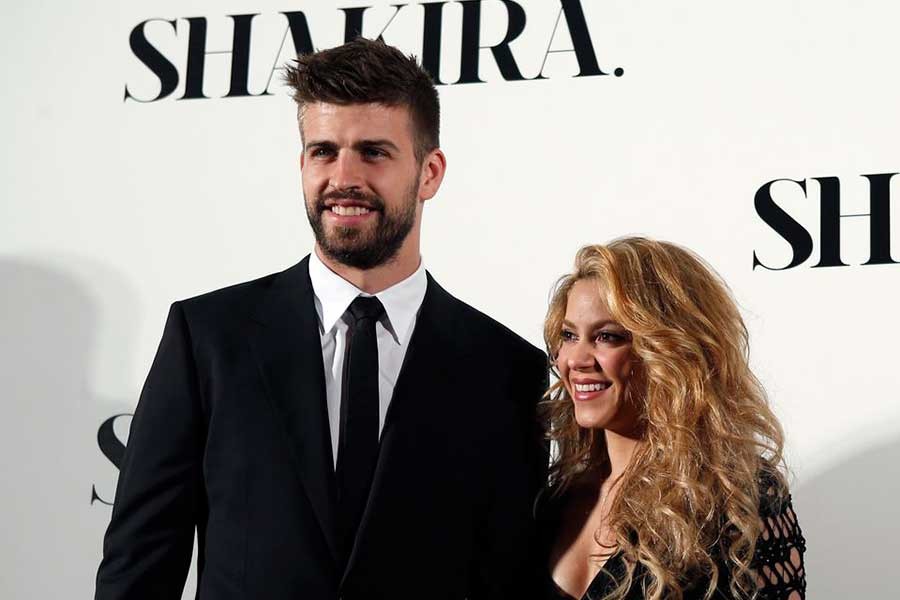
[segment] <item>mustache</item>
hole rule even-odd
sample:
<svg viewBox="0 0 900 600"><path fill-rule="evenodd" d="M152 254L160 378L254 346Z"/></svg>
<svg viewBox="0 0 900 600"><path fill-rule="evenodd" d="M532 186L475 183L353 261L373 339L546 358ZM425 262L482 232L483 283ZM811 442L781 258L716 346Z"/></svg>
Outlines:
<svg viewBox="0 0 900 600"><path fill-rule="evenodd" d="M353 188L344 190L340 189L335 189L320 195L316 199L316 209L318 213L328 209L326 202L337 200L351 200L358 203L366 208L380 212L384 212L385 205L383 200L376 195L363 192Z"/></svg>

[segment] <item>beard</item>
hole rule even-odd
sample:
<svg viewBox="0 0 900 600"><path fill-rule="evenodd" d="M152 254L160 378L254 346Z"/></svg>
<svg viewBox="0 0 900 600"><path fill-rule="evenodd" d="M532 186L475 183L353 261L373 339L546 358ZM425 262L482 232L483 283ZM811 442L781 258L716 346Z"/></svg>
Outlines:
<svg viewBox="0 0 900 600"><path fill-rule="evenodd" d="M394 210L387 210L384 201L376 195L353 190L335 190L316 196L312 203L307 203L307 216L318 246L327 257L348 267L364 270L375 268L393 260L415 224L419 178L407 189L403 202ZM330 210L325 204L331 199L352 199L362 203L376 214L373 226L349 227L336 226L326 229L322 213Z"/></svg>

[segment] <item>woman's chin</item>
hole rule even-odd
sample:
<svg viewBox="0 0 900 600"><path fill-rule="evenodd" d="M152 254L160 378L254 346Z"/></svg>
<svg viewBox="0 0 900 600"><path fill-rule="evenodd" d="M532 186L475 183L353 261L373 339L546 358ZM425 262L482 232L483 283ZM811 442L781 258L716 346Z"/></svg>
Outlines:
<svg viewBox="0 0 900 600"><path fill-rule="evenodd" d="M577 424L584 429L604 429L609 421L609 416L608 411L603 410L599 407L585 406L580 406L576 404L574 414Z"/></svg>

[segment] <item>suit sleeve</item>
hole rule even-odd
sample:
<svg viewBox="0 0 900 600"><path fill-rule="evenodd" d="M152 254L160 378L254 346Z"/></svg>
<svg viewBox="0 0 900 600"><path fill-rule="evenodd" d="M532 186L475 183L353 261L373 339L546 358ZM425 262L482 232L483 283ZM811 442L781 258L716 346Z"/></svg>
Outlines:
<svg viewBox="0 0 900 600"><path fill-rule="evenodd" d="M202 457L206 429L191 341L184 312L179 302L171 307L160 345L144 386L134 415L118 481L112 517L104 539L103 556L97 575L95 600L180 599L190 564L195 529L205 506L202 482Z"/></svg>
<svg viewBox="0 0 900 600"><path fill-rule="evenodd" d="M498 437L502 442L496 446L495 476L492 487L492 495L484 518L480 523L477 539L476 556L469 596L470 600L527 600L536 596L535 580L542 566L536 523L533 514L534 500L546 481L549 458L549 446L544 438L537 414L537 406L548 386L548 375L546 355L530 347L523 359L517 362L511 374L510 394L515 410L516 427Z"/></svg>

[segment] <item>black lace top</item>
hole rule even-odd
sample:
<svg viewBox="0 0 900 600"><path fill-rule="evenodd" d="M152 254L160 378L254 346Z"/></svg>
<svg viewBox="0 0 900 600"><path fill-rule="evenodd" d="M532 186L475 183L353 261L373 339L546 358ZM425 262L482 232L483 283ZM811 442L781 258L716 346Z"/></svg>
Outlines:
<svg viewBox="0 0 900 600"><path fill-rule="evenodd" d="M805 600L806 581L803 560L805 541L793 509L790 496L779 501L763 501L760 514L764 529L756 544L753 565L757 572L758 600ZM600 600L613 590L626 572L626 565L621 553L616 553L608 559L604 567L592 581L581 600ZM560 501L556 500L543 500L536 504L546 549L550 548L558 528ZM720 567L720 575L713 599L732 599L729 589L730 571L723 558ZM548 600L575 600L556 586L547 570L543 599ZM684 590L684 600L703 599L709 581L698 580ZM643 572L639 564L635 570L632 586L625 600L640 600L644 598L640 584Z"/></svg>

